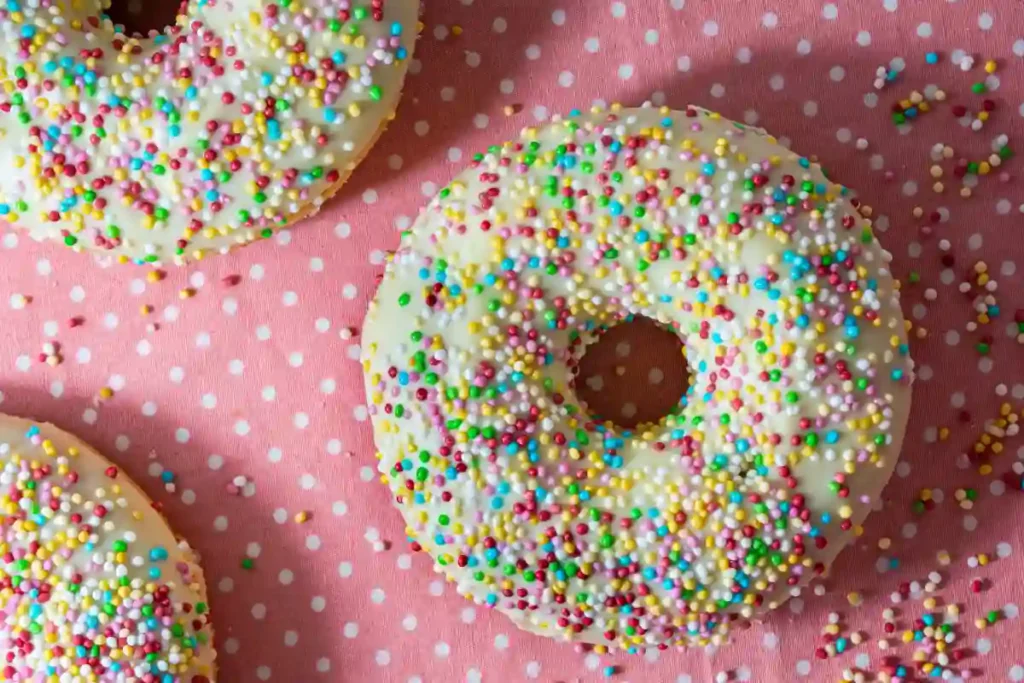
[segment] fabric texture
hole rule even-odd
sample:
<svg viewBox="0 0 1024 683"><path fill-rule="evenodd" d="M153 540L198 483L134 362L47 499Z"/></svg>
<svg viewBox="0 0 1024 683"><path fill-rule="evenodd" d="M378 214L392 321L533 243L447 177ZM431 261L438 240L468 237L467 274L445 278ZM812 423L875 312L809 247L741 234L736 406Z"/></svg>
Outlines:
<svg viewBox="0 0 1024 683"><path fill-rule="evenodd" d="M654 683L837 680L845 668L875 673L897 659L911 667L915 644L902 645L902 630L915 627L929 573L939 571L937 619L950 602L962 605L955 646L970 656L953 667L987 681L1024 680L1024 622L1016 617L1024 558L1024 494L1014 490L1012 463L1024 458L1024 438L990 424L989 438L1002 444L988 475L966 456L1005 403L1024 408L1024 347L1016 341L1015 311L1024 308L1020 160L1011 158L987 175L967 177L973 196L962 198L956 159L987 160L1001 133L1019 143L1024 113L1024 6L999 0L745 0L431 0L425 9L423 33L398 117L347 185L322 213L262 243L156 276L136 267L107 265L54 244L36 244L13 228L0 227L0 411L56 422L119 462L163 507L173 526L201 552L209 581L222 681L430 683L611 680ZM819 597L811 590L716 651L601 655L517 632L506 618L464 601L405 542L401 520L378 479L359 363L359 327L386 255L423 204L487 145L516 136L520 128L599 99L636 105L646 100L679 108L691 102L766 128L823 165L872 208L876 228L904 285L904 314L927 332L911 344L919 375L903 460L863 538L841 556ZM650 416L679 394L684 378L677 346L642 326L594 349L581 382L602 414L618 420ZM973 330L975 296L957 291L981 261L997 286L990 321ZM932 84L948 96L905 126L893 124L892 106ZM941 162L945 191L933 192L932 151L937 142L953 147L953 158ZM830 658L821 632L835 611L845 651ZM890 650L878 649L888 607L899 610ZM987 98L994 108L980 132L968 124ZM881 90L872 85L880 65L896 74ZM982 631L973 622L995 609L997 617ZM967 108L965 127L951 111L958 103ZM968 72L957 66L964 52L976 60ZM988 94L972 93L974 83L987 83Z"/></svg>

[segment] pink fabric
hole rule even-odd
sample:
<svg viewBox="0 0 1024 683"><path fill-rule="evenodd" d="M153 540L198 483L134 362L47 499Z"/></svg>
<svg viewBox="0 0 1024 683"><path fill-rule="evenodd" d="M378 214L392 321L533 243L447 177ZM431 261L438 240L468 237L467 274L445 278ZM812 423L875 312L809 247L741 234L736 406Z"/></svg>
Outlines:
<svg viewBox="0 0 1024 683"><path fill-rule="evenodd" d="M398 118L340 196L320 215L266 242L147 281L144 269L100 266L57 245L38 245L5 227L0 238L0 410L53 421L94 443L129 471L166 509L172 524L201 550L209 576L223 681L596 681L613 665L615 681L672 683L713 681L718 673L753 681L835 680L846 667L877 672L892 651L908 662L912 647L881 653L882 612L902 582L925 581L941 548L950 551L939 602L966 601L956 644L972 655L957 666L990 681L1024 680L1024 621L1017 619L1012 582L1024 578L1024 496L995 483L1024 452L1024 438L1008 438L991 477L957 465L1003 400L1024 404L1024 348L1012 339L1014 310L1024 307L1020 160L1007 162L1008 180L991 173L965 201L946 161L946 193L933 194L928 150L939 141L974 159L985 157L998 132L1019 142L1024 104L1024 9L1012 1L877 0L703 2L699 0L438 0L428 3L417 60ZM339 331L359 327L384 257L422 204L479 150L552 113L589 105L596 97L637 104L650 97L675 107L695 102L767 128L823 163L873 207L882 241L895 255L895 271L906 283L905 312L929 332L911 348L921 372L902 464L862 542L842 555L822 598L807 594L712 654L665 652L659 656L586 656L565 645L518 633L504 617L462 601L405 543L401 522L377 480L355 338L344 340ZM643 396L679 390L677 357L652 356L641 337L626 347L618 340L591 362L608 388L618 383L615 365L640 367L633 386L616 388L616 401L643 404ZM999 283L1000 318L975 333L964 328L975 316L956 286L978 259ZM999 61L996 110L980 134L960 127L949 111L952 101L977 110L982 98L969 92L988 57ZM931 82L945 88L950 99L901 135L888 118L892 102ZM866 642L824 662L814 656L830 611L842 612L843 634L861 629ZM878 92L872 86L875 70L897 57L907 66L895 83ZM943 501L921 515L910 506L924 487L941 488ZM63 363L54 368L36 359L46 341L59 342ZM965 74L948 61L957 47L977 56L977 67ZM923 611L919 599L898 605L900 631ZM973 511L960 509L953 492L964 485L979 490ZM929 238L919 228L941 207L949 212ZM981 632L972 619L1000 609L1005 617ZM938 240L948 238L956 264L943 267ZM226 490L237 475L252 481L241 496ZM993 560L985 567L969 568L967 558L982 552ZM974 347L986 333L994 338L985 359ZM173 493L157 477L164 467L176 476ZM117 389L112 400L94 402L104 385ZM852 589L864 595L859 609L846 601ZM925 64L928 50L941 52L941 64ZM974 576L985 579L980 594L968 590Z"/></svg>

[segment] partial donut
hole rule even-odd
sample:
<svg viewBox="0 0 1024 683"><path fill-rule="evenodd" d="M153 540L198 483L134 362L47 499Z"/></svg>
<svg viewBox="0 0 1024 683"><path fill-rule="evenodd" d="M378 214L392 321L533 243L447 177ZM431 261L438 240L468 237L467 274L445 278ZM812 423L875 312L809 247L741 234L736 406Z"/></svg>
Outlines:
<svg viewBox="0 0 1024 683"><path fill-rule="evenodd" d="M375 0L367 2L248 0L190 0L174 26L146 40L121 35L103 10L111 0L9 0L0 9L0 219L25 228L34 238L59 240L77 251L95 251L137 262L182 262L258 240L313 212L342 185L394 114L417 34L419 0Z"/></svg>
<svg viewBox="0 0 1024 683"><path fill-rule="evenodd" d="M719 643L734 621L760 617L826 572L840 550L855 538L896 465L910 406L911 358L890 260L848 189L828 179L818 164L783 147L770 135L695 107L680 110L612 107L526 129L520 139L484 150L420 215L389 262L364 326L363 364L381 472L414 542L467 598L505 613L521 627L544 635L629 649ZM680 335L692 381L679 407L657 423L629 430L590 417L573 390L577 362L602 329L641 315Z"/></svg>
<svg viewBox="0 0 1024 683"><path fill-rule="evenodd" d="M84 443L52 426L0 415L0 525L4 549L0 571L0 681L110 681L166 683L214 683L215 655L205 580L194 553L186 542L177 539L145 494L115 466Z"/></svg>

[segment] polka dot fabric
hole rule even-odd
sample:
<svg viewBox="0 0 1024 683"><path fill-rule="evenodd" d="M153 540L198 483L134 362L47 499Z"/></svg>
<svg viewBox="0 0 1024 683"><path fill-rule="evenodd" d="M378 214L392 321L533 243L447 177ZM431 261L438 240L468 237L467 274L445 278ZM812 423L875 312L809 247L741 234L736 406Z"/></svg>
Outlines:
<svg viewBox="0 0 1024 683"><path fill-rule="evenodd" d="M1024 636L1014 584L1024 572L1023 494L1019 493L1024 441L1015 424L1024 405L1024 373L1015 314L1021 307L1020 162L1001 149L1019 144L1024 122L1024 42L1019 11L1006 3L886 0L725 3L696 0L557 0L439 0L426 6L423 33L398 117L338 198L318 216L238 253L163 272L98 264L0 227L0 411L53 421L110 455L163 506L172 524L203 554L224 681L370 680L405 683L497 681L819 681L914 672L914 651L951 670L950 679L1024 680L1024 660L1012 645ZM902 282L919 380L902 462L863 538L843 554L830 577L714 652L651 651L640 657L587 651L520 633L504 618L463 602L405 543L402 524L378 481L359 364L360 325L386 255L423 204L486 145L516 136L521 127L600 99L685 106L690 101L766 128L821 163L872 207L874 222ZM637 420L684 381L676 349L642 328L594 351L592 375L580 379L604 414ZM933 644L944 621L951 645ZM909 100L916 89L931 111Z"/></svg>

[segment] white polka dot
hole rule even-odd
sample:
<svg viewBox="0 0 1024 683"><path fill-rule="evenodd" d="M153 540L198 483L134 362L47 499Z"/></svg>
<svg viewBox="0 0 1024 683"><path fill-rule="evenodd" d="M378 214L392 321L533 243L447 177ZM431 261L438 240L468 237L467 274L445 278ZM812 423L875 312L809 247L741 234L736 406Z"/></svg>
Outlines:
<svg viewBox="0 0 1024 683"><path fill-rule="evenodd" d="M418 624L418 620L416 616L412 614L409 614L404 617L401 623L403 629L410 632L416 629Z"/></svg>
<svg viewBox="0 0 1024 683"><path fill-rule="evenodd" d="M286 647L294 647L297 643L299 639L299 635L296 631L287 630L284 635L284 643Z"/></svg>
<svg viewBox="0 0 1024 683"><path fill-rule="evenodd" d="M659 41L660 36L658 31L654 29L650 29L645 32L644 38L644 42L649 45L656 45Z"/></svg>
<svg viewBox="0 0 1024 683"><path fill-rule="evenodd" d="M678 57L676 62L677 70L681 72L686 72L690 71L692 64L691 59L688 55L683 55Z"/></svg>
<svg viewBox="0 0 1024 683"><path fill-rule="evenodd" d="M838 18L838 7L833 3L829 3L824 5L822 9L822 17L827 20L834 20Z"/></svg>
<svg viewBox="0 0 1024 683"><path fill-rule="evenodd" d="M229 362L228 367L228 372L233 375L239 376L243 373L245 365L244 362L239 359L234 359Z"/></svg>
<svg viewBox="0 0 1024 683"><path fill-rule="evenodd" d="M780 91L784 88L785 82L784 76L780 74L775 74L770 77L769 82L770 88L774 91Z"/></svg>
<svg viewBox="0 0 1024 683"><path fill-rule="evenodd" d="M911 180L907 180L909 181L904 182L901 189L903 194L907 196L913 196L917 194L918 190L918 186L916 182Z"/></svg>
<svg viewBox="0 0 1024 683"><path fill-rule="evenodd" d="M774 650L778 645L779 640L777 634L770 632L768 632L763 635L762 642L763 647L770 650Z"/></svg>
<svg viewBox="0 0 1024 683"><path fill-rule="evenodd" d="M412 564L412 559L410 555L402 553L404 554L399 555L396 561L398 568L402 570L407 570L411 568Z"/></svg>
<svg viewBox="0 0 1024 683"><path fill-rule="evenodd" d="M479 53L472 51L468 51L465 56L465 60L467 65L473 68L479 67L481 63L481 57Z"/></svg>
<svg viewBox="0 0 1024 683"><path fill-rule="evenodd" d="M558 82L560 86L565 87L571 87L575 81L575 77L573 73L567 70L561 72L558 76Z"/></svg>
<svg viewBox="0 0 1024 683"><path fill-rule="evenodd" d="M371 601L375 604L381 604L385 601L386 597L385 591L379 588L375 588L370 592Z"/></svg>
<svg viewBox="0 0 1024 683"><path fill-rule="evenodd" d="M844 79L846 74L845 70L842 66L836 65L831 68L829 74L831 80L835 82L840 82Z"/></svg>
<svg viewBox="0 0 1024 683"><path fill-rule="evenodd" d="M724 96L726 90L724 84L716 83L711 86L710 92L711 96L716 98L720 98Z"/></svg>
<svg viewBox="0 0 1024 683"><path fill-rule="evenodd" d="M265 386L261 391L261 398L265 401L270 402L275 400L276 396L276 388L273 386Z"/></svg>
<svg viewBox="0 0 1024 683"><path fill-rule="evenodd" d="M806 676L810 673L811 669L811 665L809 661L805 660L799 660L796 664L796 673L801 676Z"/></svg>
<svg viewBox="0 0 1024 683"><path fill-rule="evenodd" d="M625 16L626 12L626 5L622 2L613 2L610 7L611 13L614 18L621 18Z"/></svg>
<svg viewBox="0 0 1024 683"><path fill-rule="evenodd" d="M358 624L351 622L347 622L343 627L343 635L347 638L351 639L356 638L359 632L359 628ZM380 654L378 651L378 656L377 661L380 662Z"/></svg>
<svg viewBox="0 0 1024 683"><path fill-rule="evenodd" d="M346 561L339 564L338 573L343 578L348 578L352 575L353 571L353 567L352 563Z"/></svg>
<svg viewBox="0 0 1024 683"><path fill-rule="evenodd" d="M797 53L804 56L808 54L812 51L812 45L810 41L806 39L801 39L797 44L797 48L796 46Z"/></svg>
<svg viewBox="0 0 1024 683"><path fill-rule="evenodd" d="M307 490L311 490L316 486L317 482L316 478L311 474L307 473L302 475L299 479L299 484L302 489Z"/></svg>
<svg viewBox="0 0 1024 683"><path fill-rule="evenodd" d="M685 6L686 0L670 0L670 4L673 9L678 10L682 10Z"/></svg>
<svg viewBox="0 0 1024 683"><path fill-rule="evenodd" d="M631 64L621 64L618 69L618 77L622 80L627 80L631 79L634 74L635 67Z"/></svg>
<svg viewBox="0 0 1024 683"><path fill-rule="evenodd" d="M501 650L506 650L509 646L509 639L507 635L503 634L498 634L494 639L494 645L496 649Z"/></svg>
<svg viewBox="0 0 1024 683"><path fill-rule="evenodd" d="M770 11L765 13L762 17L762 25L766 28L771 29L775 28L778 24L779 18L775 12Z"/></svg>
<svg viewBox="0 0 1024 683"><path fill-rule="evenodd" d="M213 526L215 530L221 532L227 530L229 523L228 518L222 515L218 516L214 519Z"/></svg>
<svg viewBox="0 0 1024 683"><path fill-rule="evenodd" d="M713 20L709 20L704 23L702 31L705 36L713 37L719 35L719 27L718 23Z"/></svg>
<svg viewBox="0 0 1024 683"><path fill-rule="evenodd" d="M557 26L561 26L565 24L566 18L566 14L564 10L558 9L552 13L551 18L552 23Z"/></svg>
<svg viewBox="0 0 1024 683"><path fill-rule="evenodd" d="M816 116L818 112L818 106L817 102L813 101L806 101L803 106L803 112L805 116L812 117Z"/></svg>
<svg viewBox="0 0 1024 683"><path fill-rule="evenodd" d="M393 154L388 157L387 162L389 169L396 171L400 170L405 162L399 154ZM442 88L441 95L442 100L449 101L454 98L454 91L450 88ZM446 98L446 91L451 90L451 98Z"/></svg>
<svg viewBox="0 0 1024 683"><path fill-rule="evenodd" d="M506 20L502 17L496 17L492 23L492 30L496 33L500 34L504 33L507 29L508 25Z"/></svg>
<svg viewBox="0 0 1024 683"><path fill-rule="evenodd" d="M300 429L304 429L308 427L310 423L310 419L307 413L299 412L293 416L293 423L296 428Z"/></svg>
<svg viewBox="0 0 1024 683"><path fill-rule="evenodd" d="M1020 57L1024 57L1024 38L1020 38L1015 41L1012 46L1012 51L1014 55Z"/></svg>
<svg viewBox="0 0 1024 683"><path fill-rule="evenodd" d="M917 35L922 38L927 38L933 36L933 28L931 24L927 22L923 22L917 26Z"/></svg>
<svg viewBox="0 0 1024 683"><path fill-rule="evenodd" d="M916 536L917 530L917 525L913 523L905 523L901 529L901 534L903 538L910 539Z"/></svg>
<svg viewBox="0 0 1024 683"><path fill-rule="evenodd" d="M79 303L83 301L86 297L86 293L84 289L80 286L76 285L70 290L69 297L72 302Z"/></svg>
<svg viewBox="0 0 1024 683"><path fill-rule="evenodd" d="M1017 683L1024 681L1024 666L1018 665L1014 665L1009 669L1008 676L1010 681Z"/></svg>
<svg viewBox="0 0 1024 683"><path fill-rule="evenodd" d="M508 95L513 93L515 89L515 85L513 80L509 79L503 79L499 84L499 91L504 94Z"/></svg>
<svg viewBox="0 0 1024 683"><path fill-rule="evenodd" d="M526 666L524 672L526 677L530 679L535 679L539 677L541 670L541 663L534 661L530 661Z"/></svg>
<svg viewBox="0 0 1024 683"><path fill-rule="evenodd" d="M977 527L978 522L976 518L972 515L965 515L963 519L963 528L967 531L974 531Z"/></svg>
<svg viewBox="0 0 1024 683"><path fill-rule="evenodd" d="M744 113L744 122L749 125L756 125L759 119L759 115L757 111L753 110L746 110Z"/></svg>
<svg viewBox="0 0 1024 683"><path fill-rule="evenodd" d="M234 430L237 435L242 436L248 435L250 432L250 424L245 420L237 420L234 425Z"/></svg>
<svg viewBox="0 0 1024 683"><path fill-rule="evenodd" d="M479 129L483 129L486 128L489 122L489 117L485 114L479 113L474 116L473 121L474 126ZM435 192L426 193L425 191L424 194L429 194L431 197Z"/></svg>
<svg viewBox="0 0 1024 683"><path fill-rule="evenodd" d="M592 54L598 52L600 48L600 41L598 37L589 37L584 43L584 48L587 52Z"/></svg>
<svg viewBox="0 0 1024 683"><path fill-rule="evenodd" d="M320 381L320 392L327 394L332 394L336 389L336 381L332 378L326 378Z"/></svg>
<svg viewBox="0 0 1024 683"><path fill-rule="evenodd" d="M740 47L736 54L737 61L743 64L748 64L752 59L752 50L748 47Z"/></svg>
<svg viewBox="0 0 1024 683"><path fill-rule="evenodd" d="M872 41L872 37L870 32L866 30L859 30L856 36L855 41L859 46L864 47L870 46Z"/></svg>
<svg viewBox="0 0 1024 683"><path fill-rule="evenodd" d="M974 250L980 249L982 245L983 241L982 235L979 233L974 233L969 237L967 242L969 249Z"/></svg>
<svg viewBox="0 0 1024 683"><path fill-rule="evenodd" d="M850 142L852 138L852 131L847 128L840 128L836 133L836 137L838 141L845 144Z"/></svg>
<svg viewBox="0 0 1024 683"><path fill-rule="evenodd" d="M883 8L890 12L895 12L898 8L898 0L883 0Z"/></svg>
<svg viewBox="0 0 1024 683"><path fill-rule="evenodd" d="M271 668L267 666L259 666L256 670L256 675L260 680L265 681L269 680L271 676Z"/></svg>
<svg viewBox="0 0 1024 683"><path fill-rule="evenodd" d="M476 619L476 610L472 607L467 607L462 610L461 615L461 619L463 623L469 624L473 623Z"/></svg>
<svg viewBox="0 0 1024 683"><path fill-rule="evenodd" d="M993 27L994 21L992 15L986 12L984 12L979 15L978 20L978 27L982 30L988 31Z"/></svg>
<svg viewBox="0 0 1024 683"><path fill-rule="evenodd" d="M450 653L450 646L442 641L435 644L434 648L434 652L435 656L439 658L444 659L448 657Z"/></svg>

